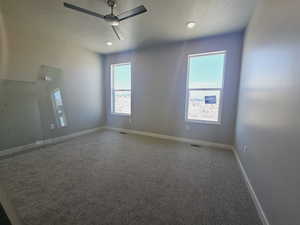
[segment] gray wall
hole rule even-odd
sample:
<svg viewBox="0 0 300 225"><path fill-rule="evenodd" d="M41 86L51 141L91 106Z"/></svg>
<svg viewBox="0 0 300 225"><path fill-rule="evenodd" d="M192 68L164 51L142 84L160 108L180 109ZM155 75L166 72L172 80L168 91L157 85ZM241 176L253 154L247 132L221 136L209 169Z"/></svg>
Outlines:
<svg viewBox="0 0 300 225"><path fill-rule="evenodd" d="M43 132L40 121L40 113L38 101L39 95L34 82L20 82L4 80L0 80L0 120L1 124L0 129L0 150L14 146L22 145L30 143L33 143L37 140L43 140Z"/></svg>
<svg viewBox="0 0 300 225"><path fill-rule="evenodd" d="M263 208L272 225L290 225L299 224L300 202L300 194L299 190L300 184L299 165L300 153L299 148L300 126L300 99L300 66L299 62L300 42L300 16L299 12L300 6L300 1L290 0L261 0L248 28L246 35L240 90L237 125L236 130L236 145L239 151L240 157ZM242 151L242 145L248 145L248 151Z"/></svg>
<svg viewBox="0 0 300 225"><path fill-rule="evenodd" d="M107 125L110 126L134 129L143 131L154 132L168 135L185 137L222 143L227 144L232 144L235 124L236 108L240 67L243 33L239 32L220 36L207 38L198 40L175 43L158 46L117 54L107 55L105 59L106 95ZM222 116L222 125L211 125L185 122L185 94L187 70L187 58L188 54L202 53L222 50L227 50L227 58L225 69L224 98ZM132 64L132 81L133 97L131 123L129 117L111 115L110 110L110 64L128 62L129 60Z"/></svg>
<svg viewBox="0 0 300 225"><path fill-rule="evenodd" d="M67 42L60 40L54 40L45 35L32 27L32 30L23 29L18 18L14 16L14 8L9 8L4 12L0 13L0 69L0 92L4 93L0 99L0 150L11 147L31 143L42 138L46 138L60 136L103 125L105 120L105 108L104 89L102 61L102 57L97 54ZM64 71L59 85L62 89L65 108L67 116L68 126L64 128L57 129L51 132L51 136L45 134L50 132L39 130L41 126L36 107L38 104L38 97L41 93L37 85L40 74L40 65L47 65L53 67L59 68Z"/></svg>

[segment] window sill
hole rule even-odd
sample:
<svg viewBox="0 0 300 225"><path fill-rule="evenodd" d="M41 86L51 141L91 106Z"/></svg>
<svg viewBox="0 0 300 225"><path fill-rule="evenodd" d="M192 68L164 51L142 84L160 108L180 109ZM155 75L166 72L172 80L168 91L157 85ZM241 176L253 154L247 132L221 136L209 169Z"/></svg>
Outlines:
<svg viewBox="0 0 300 225"><path fill-rule="evenodd" d="M207 125L222 125L221 121L212 121L198 120L194 120L186 119L185 122L190 123L202 124Z"/></svg>
<svg viewBox="0 0 300 225"><path fill-rule="evenodd" d="M131 116L131 114L121 113L109 113L113 116L116 116L129 117Z"/></svg>

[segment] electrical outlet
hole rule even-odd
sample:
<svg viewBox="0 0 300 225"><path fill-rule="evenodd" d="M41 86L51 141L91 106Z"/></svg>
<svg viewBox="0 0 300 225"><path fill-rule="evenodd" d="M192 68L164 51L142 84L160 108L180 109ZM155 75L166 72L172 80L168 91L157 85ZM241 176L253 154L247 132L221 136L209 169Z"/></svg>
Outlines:
<svg viewBox="0 0 300 225"><path fill-rule="evenodd" d="M248 146L247 145L243 145L243 152L247 152L248 150Z"/></svg>

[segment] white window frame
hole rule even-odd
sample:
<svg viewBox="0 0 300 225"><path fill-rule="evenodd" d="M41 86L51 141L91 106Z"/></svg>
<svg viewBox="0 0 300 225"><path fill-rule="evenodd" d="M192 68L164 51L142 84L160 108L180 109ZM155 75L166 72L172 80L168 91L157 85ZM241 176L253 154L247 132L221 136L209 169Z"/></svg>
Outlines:
<svg viewBox="0 0 300 225"><path fill-rule="evenodd" d="M207 52L206 53L192 54L188 55L187 72L186 87L186 91L185 112L185 121L187 122L204 124L221 125L222 123L223 100L224 86L225 75L226 67L226 57L227 55L225 50L221 51ZM194 57L204 56L209 55L216 55L219 54L224 54L224 61L222 79L222 84L221 88L189 88L190 65L190 59ZM218 121L199 120L189 119L188 117L189 97L189 92L192 91L217 91L215 90L220 91L220 93L218 119Z"/></svg>
<svg viewBox="0 0 300 225"><path fill-rule="evenodd" d="M111 93L111 108L110 112L112 115L123 116L131 116L132 112L132 67L131 62L125 62L123 63L111 64L110 69L110 81L111 87L110 85ZM130 79L131 89L114 89L114 69L116 66L120 66L122 65L130 65L131 71L130 69L131 74L130 75ZM121 113L115 112L115 91L130 91L130 113Z"/></svg>

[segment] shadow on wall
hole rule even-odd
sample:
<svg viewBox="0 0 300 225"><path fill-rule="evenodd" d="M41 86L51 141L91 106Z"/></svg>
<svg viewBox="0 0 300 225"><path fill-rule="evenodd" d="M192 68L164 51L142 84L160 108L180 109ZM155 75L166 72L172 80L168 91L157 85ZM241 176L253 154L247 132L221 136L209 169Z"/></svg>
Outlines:
<svg viewBox="0 0 300 225"><path fill-rule="evenodd" d="M6 149L11 147L15 147L21 145L25 145L30 143L34 143L36 140L40 140L42 136L42 132L40 124L40 115L38 103L38 94L35 82L9 81L11 80L0 80L0 124L1 122L0 131L0 150Z"/></svg>
<svg viewBox="0 0 300 225"><path fill-rule="evenodd" d="M61 129L55 129L66 127L67 125L62 95L63 95L62 84L62 71L59 69L46 66L41 66L40 77L38 81L34 82L17 81L9 80L0 80L0 146L0 150L7 149L13 147L35 143L37 141L52 138L56 135L60 135Z"/></svg>
<svg viewBox="0 0 300 225"><path fill-rule="evenodd" d="M0 78L5 78L7 71L8 52L8 48L7 33L6 31L4 19L1 8L1 4L0 7Z"/></svg>

